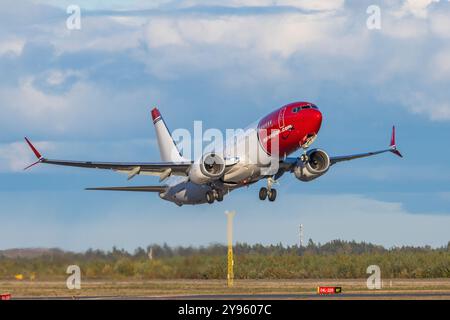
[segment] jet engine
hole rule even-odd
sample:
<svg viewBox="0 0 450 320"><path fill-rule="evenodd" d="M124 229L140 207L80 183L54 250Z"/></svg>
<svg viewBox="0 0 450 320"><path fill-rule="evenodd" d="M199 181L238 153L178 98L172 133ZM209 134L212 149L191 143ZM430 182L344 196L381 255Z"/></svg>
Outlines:
<svg viewBox="0 0 450 320"><path fill-rule="evenodd" d="M200 161L194 164L193 165L189 173L189 177L191 181L197 184L203 184L214 181L220 179L223 175L225 171L225 162L223 158L219 155L215 153L208 153L203 156Z"/></svg>
<svg viewBox="0 0 450 320"><path fill-rule="evenodd" d="M330 166L330 159L327 153L319 149L313 149L306 153L305 159L299 160L294 170L294 174L296 178L300 180L305 182L310 181L319 177L327 172Z"/></svg>

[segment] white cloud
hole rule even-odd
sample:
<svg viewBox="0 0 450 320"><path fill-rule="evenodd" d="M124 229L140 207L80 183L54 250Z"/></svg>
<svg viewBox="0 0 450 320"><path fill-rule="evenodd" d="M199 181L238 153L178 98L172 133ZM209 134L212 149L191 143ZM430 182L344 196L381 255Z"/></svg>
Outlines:
<svg viewBox="0 0 450 320"><path fill-rule="evenodd" d="M163 8L167 7L172 8L184 8L196 6L221 6L238 8L239 7L258 7L281 6L288 6L306 10L336 10L344 5L345 0L322 0L318 1L302 0L230 0L225 2L220 0L185 0L181 1L175 0L154 0L150 1L142 0L137 0L125 2L121 0L95 1L78 0L77 4L84 8L89 10L104 9L108 9L113 6L121 10L135 10ZM41 4L47 4L65 8L73 2L66 0L33 0L33 2Z"/></svg>
<svg viewBox="0 0 450 320"><path fill-rule="evenodd" d="M437 80L449 80L450 78L450 48L448 48L436 53L431 59L430 68L429 72L430 72L431 77Z"/></svg>
<svg viewBox="0 0 450 320"><path fill-rule="evenodd" d="M32 163L36 162L37 160L32 152L25 142L26 141L16 142L5 144L0 144L0 172L22 172L24 168ZM42 142L33 143L39 151L45 152L54 149L54 145L50 142L40 141Z"/></svg>
<svg viewBox="0 0 450 320"><path fill-rule="evenodd" d="M141 27L147 23L148 19L144 17L140 17L132 16L132 17L123 15L125 16L114 16L110 17L111 20L124 26L129 27Z"/></svg>
<svg viewBox="0 0 450 320"><path fill-rule="evenodd" d="M89 50L103 52L118 52L139 47L142 36L142 32L141 28L147 19L143 19L139 17L128 17L88 16L82 18L82 29L72 31L57 25L52 24L39 26L39 33L36 40L53 45L58 55L65 53L81 52Z"/></svg>
<svg viewBox="0 0 450 320"><path fill-rule="evenodd" d="M200 51L202 46L216 46L256 51L263 56L278 54L283 58L287 58L297 51L318 51L324 48L325 44L335 43L334 35L345 27L346 19L337 17L332 18L327 14L285 14L272 16L243 16L200 17L169 17L152 19L146 27L146 39L149 47L160 47L170 45L189 45L193 47L198 47ZM353 54L354 48L345 50L345 46L341 46L343 50L332 52L338 54Z"/></svg>
<svg viewBox="0 0 450 320"><path fill-rule="evenodd" d="M291 6L296 7L307 10L338 10L344 6L345 0L323 0L319 1L301 0L276 0L276 4L280 6Z"/></svg>
<svg viewBox="0 0 450 320"><path fill-rule="evenodd" d="M394 38L405 39L414 39L423 38L429 35L429 29L427 20L422 19L415 17L399 17L388 13L383 16L381 32L386 35Z"/></svg>
<svg viewBox="0 0 450 320"><path fill-rule="evenodd" d="M261 14L221 14L217 12L196 14L179 12L172 14L141 16L88 16L83 18L83 31L70 32L58 25L51 24L39 26L39 33L33 37L42 42L53 44L58 55L74 52L99 52L111 54L126 52L130 57L144 63L148 73L164 80L178 79L188 73L208 72L215 75L214 80L229 88L239 88L243 85L258 87L263 82L269 85L296 80L300 74L318 85L326 81L349 85L363 77L385 95L397 97L398 86L386 86L399 76L410 75L412 92L421 91L423 103L413 104L403 98L399 99L413 113L426 115L431 119L448 119L448 106L445 99L428 96L427 90L421 88L420 78L431 87L434 81L446 80L448 72L447 51L440 50L441 43L432 43L438 53L433 57L424 57L425 50L434 35L439 39L446 38L450 29L448 19L444 14L429 13L426 20L422 12L428 12L429 1L408 1L395 5L388 1L382 7L382 31L369 31L365 26L365 21L355 22L353 10L344 10L344 1L299 1L289 0L254 2L250 0L235 0L225 5L233 7L286 5L315 11L307 14L298 12ZM79 106L65 107L67 100L84 100L74 94L85 94L102 95L92 80L88 87L77 85L61 96L42 95L24 81L15 92L22 105L35 100L46 107L37 107L37 113L52 109L52 115L58 109L62 110ZM223 6L222 1L199 1L171 2L169 9L199 5L212 6ZM50 71L47 84L57 85L70 75ZM431 68L437 72L422 73L417 67L417 61L425 61L432 59ZM384 59L383 65L373 63L374 69L370 67L372 59ZM9 88L0 94L12 100ZM412 40L417 44L418 50L410 53ZM432 109L428 107L427 100L436 100ZM385 40L388 45L386 50L382 49ZM296 60L296 67L292 68L292 60ZM85 76L89 81L89 69Z"/></svg>
<svg viewBox="0 0 450 320"><path fill-rule="evenodd" d="M428 102L428 104L422 106L418 112L419 113L431 113L431 120L438 121L446 121L450 120L450 103L448 102L438 102L435 104L432 102ZM430 103L432 104L431 111L429 110L425 111L427 108L430 109L429 105Z"/></svg>
<svg viewBox="0 0 450 320"><path fill-rule="evenodd" d="M13 54L17 56L20 56L24 47L26 43L24 39L12 37L13 38L10 38L0 39L0 56L6 54Z"/></svg>
<svg viewBox="0 0 450 320"><path fill-rule="evenodd" d="M434 2L438 2L440 0L405 0L401 8L397 13L398 16L402 17L402 16L410 14L420 18L426 18L428 14L428 9L430 4Z"/></svg>
<svg viewBox="0 0 450 320"><path fill-rule="evenodd" d="M400 100L407 109L411 112L416 114L428 116L431 120L436 121L446 121L450 120L450 103L441 99L437 97L431 96L429 94L422 91L411 91L399 96Z"/></svg>
<svg viewBox="0 0 450 320"><path fill-rule="evenodd" d="M259 78L274 80L289 77L290 70L285 65L286 59L298 51L308 52L316 52L325 42L333 48L338 41L332 38L327 32L343 22L334 20L334 24L330 21L306 15L284 15L263 17L257 16L184 17L169 17L152 19L146 27L145 40L149 48L161 50L161 54L156 58L144 52L138 57L147 65L150 72L162 78L169 78L178 77L180 69L201 71L212 70L225 70L220 75L226 83L230 72L234 74L231 84L235 84L246 80L250 83ZM355 55L359 50L352 51L350 47L336 53L340 55L344 54ZM235 78L235 68L244 71L239 78ZM337 50L331 48L328 52ZM222 53L220 60L217 56Z"/></svg>
<svg viewBox="0 0 450 320"><path fill-rule="evenodd" d="M183 45L184 43L178 27L174 21L170 21L166 19L157 18L150 21L145 28L145 35L149 47L156 48L165 46L170 45Z"/></svg>
<svg viewBox="0 0 450 320"><path fill-rule="evenodd" d="M435 35L444 38L450 38L450 18L448 14L440 13L435 13L430 17L431 29Z"/></svg>
<svg viewBox="0 0 450 320"><path fill-rule="evenodd" d="M218 0L188 0L186 1L182 1L179 3L179 7L205 6L215 6L238 7L262 7L283 6L287 6L297 8L304 10L336 10L343 7L345 0L322 0L318 1L302 0L231 0L226 2Z"/></svg>
<svg viewBox="0 0 450 320"><path fill-rule="evenodd" d="M7 120L12 115L19 115L24 118L37 121L43 123L53 114L59 113L59 114L67 112L68 106L67 100L62 96L47 95L33 87L33 77L28 77L23 79L17 88L0 87L0 95L3 105L1 110L3 121Z"/></svg>
<svg viewBox="0 0 450 320"><path fill-rule="evenodd" d="M112 7L116 8L120 10L133 10L146 9L157 8L165 4L172 2L174 0L154 0L150 1L146 0L135 0L131 1L115 0L109 0L105 1L101 0L78 0L75 2L72 0L33 0L31 1L37 4L46 4L65 9L70 5L75 3L83 9L90 10L108 10Z"/></svg>
<svg viewBox="0 0 450 320"><path fill-rule="evenodd" d="M163 17L152 19L146 27L145 40L149 48L158 50L157 59L144 51L138 58L147 65L149 72L163 79L179 78L180 70L195 72L219 70L217 79L227 87L238 88L243 85L254 86L264 80L273 83L293 79L298 76L288 64L291 57L299 53L307 57L317 56L318 61L314 78L326 78L345 77L341 72L332 72L319 61L327 60L334 61L341 59L361 61L365 55L370 38L365 28L361 28L354 33L348 34L344 33L349 27L349 18L345 16L335 16L329 13L318 13L314 14L286 14L262 16L258 15L242 16L191 16Z"/></svg>
<svg viewBox="0 0 450 320"><path fill-rule="evenodd" d="M19 87L0 86L0 100L2 104L0 111L0 124L6 132L23 134L27 132L45 132L47 136L54 134L59 135L68 133L79 136L93 136L106 128L131 126L147 112L149 107L141 103L148 100L150 96L153 101L159 101L160 93L152 87L140 88L134 90L118 91L101 88L90 82L78 81L65 92L54 94L43 92L34 85L35 77L26 77L20 81ZM49 80L58 83L61 79L60 71L54 71ZM122 114L118 118L117 114Z"/></svg>
<svg viewBox="0 0 450 320"><path fill-rule="evenodd" d="M54 69L52 70L48 70L45 74L45 81L47 85L56 87L62 85L66 82L69 77L74 77L72 76L78 77L80 78L84 76L82 72L74 70L60 70Z"/></svg>

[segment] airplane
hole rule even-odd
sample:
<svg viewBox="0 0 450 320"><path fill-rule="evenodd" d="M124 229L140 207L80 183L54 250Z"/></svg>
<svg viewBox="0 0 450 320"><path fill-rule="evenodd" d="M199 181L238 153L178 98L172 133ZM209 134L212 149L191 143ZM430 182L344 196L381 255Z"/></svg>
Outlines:
<svg viewBox="0 0 450 320"><path fill-rule="evenodd" d="M182 156L158 109L154 108L151 112L162 162L106 162L55 160L44 158L27 137L24 138L38 160L29 166L25 170L39 163L73 167L106 169L128 174L128 181L137 175L151 175L160 177L160 185L87 188L86 190L149 192L158 193L161 199L172 202L179 206L185 205L212 204L216 201L221 202L231 191L254 184L261 180L267 180L267 186L259 189L259 199L263 201L267 199L272 203L277 197L277 191L273 186L286 173L291 173L299 180L305 182L311 181L327 173L331 166L341 162L372 156L388 152L403 157L397 148L395 138L395 126L393 126L390 144L387 149L364 153L340 156L329 156L323 149L308 149L316 138L322 125L322 113L315 104L308 102L295 102L283 106L262 118L241 134L227 140L222 150L206 153L193 161ZM300 156L288 157L300 149L304 150ZM250 150L248 147L249 143L256 147ZM276 170L268 170L272 166Z"/></svg>

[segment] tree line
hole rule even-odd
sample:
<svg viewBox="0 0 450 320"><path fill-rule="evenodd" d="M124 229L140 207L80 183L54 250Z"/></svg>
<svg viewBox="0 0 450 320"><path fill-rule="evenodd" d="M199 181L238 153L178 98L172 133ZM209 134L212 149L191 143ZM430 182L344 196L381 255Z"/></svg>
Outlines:
<svg viewBox="0 0 450 320"><path fill-rule="evenodd" d="M380 266L383 277L390 278L450 278L450 243L439 248L406 246L386 249L382 246L361 242L336 240L322 244L309 240L306 246L285 246L281 244L271 245L236 243L233 247L235 264L234 273L236 279L287 279L326 278L367 278L366 267L374 264ZM144 248L138 248L132 252L114 247L108 251L90 249L82 253L69 252L58 249L50 249L37 256L28 257L20 256L11 257L0 252L0 279L11 279L15 274L34 275L35 279L48 280L67 277L65 272L68 265L80 265L84 279L195 279L225 279L227 272L227 246L220 244L196 247L172 247L166 244L160 245L154 244Z"/></svg>

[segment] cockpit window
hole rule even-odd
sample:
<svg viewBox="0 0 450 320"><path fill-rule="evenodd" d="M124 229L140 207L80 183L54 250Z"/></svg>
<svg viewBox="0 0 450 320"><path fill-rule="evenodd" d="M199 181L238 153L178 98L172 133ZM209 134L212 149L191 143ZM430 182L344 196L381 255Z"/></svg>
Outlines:
<svg viewBox="0 0 450 320"><path fill-rule="evenodd" d="M300 111L300 110L309 109L317 109L319 108L315 105L313 104L309 104L307 105L295 107L292 110L293 113L296 113Z"/></svg>

